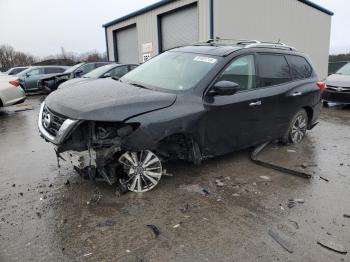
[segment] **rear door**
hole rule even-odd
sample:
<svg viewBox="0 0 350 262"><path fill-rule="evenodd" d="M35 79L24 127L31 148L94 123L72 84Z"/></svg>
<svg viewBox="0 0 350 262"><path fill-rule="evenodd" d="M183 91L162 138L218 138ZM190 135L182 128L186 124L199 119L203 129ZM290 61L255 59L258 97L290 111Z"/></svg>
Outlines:
<svg viewBox="0 0 350 262"><path fill-rule="evenodd" d="M264 106L266 113L265 120L264 118L265 123L262 127L266 135L265 140L278 138L282 136L286 130L293 115L299 110L298 103L298 91L296 87L297 83L293 83L293 79L292 79L289 65L284 54L268 53L258 53L258 79L259 77L258 85L261 90L264 91Z"/></svg>

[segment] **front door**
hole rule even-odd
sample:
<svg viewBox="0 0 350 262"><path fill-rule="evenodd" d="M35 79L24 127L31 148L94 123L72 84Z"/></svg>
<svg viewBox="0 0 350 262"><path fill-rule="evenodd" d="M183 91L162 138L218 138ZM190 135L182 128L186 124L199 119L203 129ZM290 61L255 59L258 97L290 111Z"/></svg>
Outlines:
<svg viewBox="0 0 350 262"><path fill-rule="evenodd" d="M34 68L34 69L28 72L24 77L24 85L25 91L28 91L37 89L37 83L40 78L45 74L44 69L45 68Z"/></svg>
<svg viewBox="0 0 350 262"><path fill-rule="evenodd" d="M264 93L261 89L257 89L256 67L254 54L250 54L235 58L217 79L216 82L221 81L229 81L237 83L241 90L233 95L214 95L207 94L204 98L204 105L206 110L205 133L205 139L207 148L203 149L209 154L219 155L250 146L261 141L266 135L264 132L266 132L264 120L268 112L266 111Z"/></svg>

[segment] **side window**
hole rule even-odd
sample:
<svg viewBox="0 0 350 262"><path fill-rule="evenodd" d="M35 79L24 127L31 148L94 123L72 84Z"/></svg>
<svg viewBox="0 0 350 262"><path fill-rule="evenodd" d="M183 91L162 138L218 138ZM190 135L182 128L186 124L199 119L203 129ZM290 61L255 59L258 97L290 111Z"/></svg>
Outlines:
<svg viewBox="0 0 350 262"><path fill-rule="evenodd" d="M287 55L286 57L291 69L291 74L293 79L304 79L309 78L312 74L312 68L305 58L299 56Z"/></svg>
<svg viewBox="0 0 350 262"><path fill-rule="evenodd" d="M128 66L120 66L115 68L110 71L109 72L112 77L116 77L119 78L126 74L129 70L128 71Z"/></svg>
<svg viewBox="0 0 350 262"><path fill-rule="evenodd" d="M239 84L241 90L251 89L256 87L256 81L255 62L254 55L249 55L241 57L240 57L234 60L225 70L220 76L217 81L230 81Z"/></svg>
<svg viewBox="0 0 350 262"><path fill-rule="evenodd" d="M45 72L46 74L57 73L62 73L63 71L63 69L62 68L48 67L49 68L45 68Z"/></svg>
<svg viewBox="0 0 350 262"><path fill-rule="evenodd" d="M28 72L29 75L32 76L44 74L44 69L42 68L36 68Z"/></svg>
<svg viewBox="0 0 350 262"><path fill-rule="evenodd" d="M94 68L95 70L95 65L94 63L91 63L87 64L79 68L78 71L82 70L81 71L83 72L79 75L83 75L93 70Z"/></svg>
<svg viewBox="0 0 350 262"><path fill-rule="evenodd" d="M259 71L260 87L264 87L276 85L288 82L291 80L289 67L285 57L283 55L265 54L259 54Z"/></svg>
<svg viewBox="0 0 350 262"><path fill-rule="evenodd" d="M130 65L130 71L136 68L138 66L136 65Z"/></svg>

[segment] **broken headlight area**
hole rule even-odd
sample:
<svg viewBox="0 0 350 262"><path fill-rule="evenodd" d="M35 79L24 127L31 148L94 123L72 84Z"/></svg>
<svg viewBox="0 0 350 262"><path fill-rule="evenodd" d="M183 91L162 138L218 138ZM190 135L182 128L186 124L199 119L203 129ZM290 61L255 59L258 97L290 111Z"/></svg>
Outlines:
<svg viewBox="0 0 350 262"><path fill-rule="evenodd" d="M71 163L78 172L85 177L95 180L102 180L107 182L111 185L118 182L128 189L132 184L134 174L138 174L142 171L141 165L135 157L138 153L135 152L131 153L123 151L121 147L122 140L138 128L139 124L110 123L108 122L85 122L80 124L64 142L56 148L56 152L59 157ZM143 160L151 161L155 157L153 155L148 158ZM135 184L139 189L142 187L140 181ZM124 154L126 160L121 163L121 158ZM129 158L133 161L125 165ZM152 168L154 167L154 162L151 162ZM128 157L129 153L132 157Z"/></svg>

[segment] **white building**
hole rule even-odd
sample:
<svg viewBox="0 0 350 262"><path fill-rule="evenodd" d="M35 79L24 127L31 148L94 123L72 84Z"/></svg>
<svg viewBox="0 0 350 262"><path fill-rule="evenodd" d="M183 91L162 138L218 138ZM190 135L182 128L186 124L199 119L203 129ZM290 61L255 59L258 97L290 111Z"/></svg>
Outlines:
<svg viewBox="0 0 350 262"><path fill-rule="evenodd" d="M321 78L327 76L332 12L307 0L164 0L103 25L106 33L107 54L110 61L116 61L124 63L140 63L163 51L179 46L215 38L215 37L235 39L248 39L264 41L279 41L295 47L299 50L309 55L318 73Z"/></svg>

